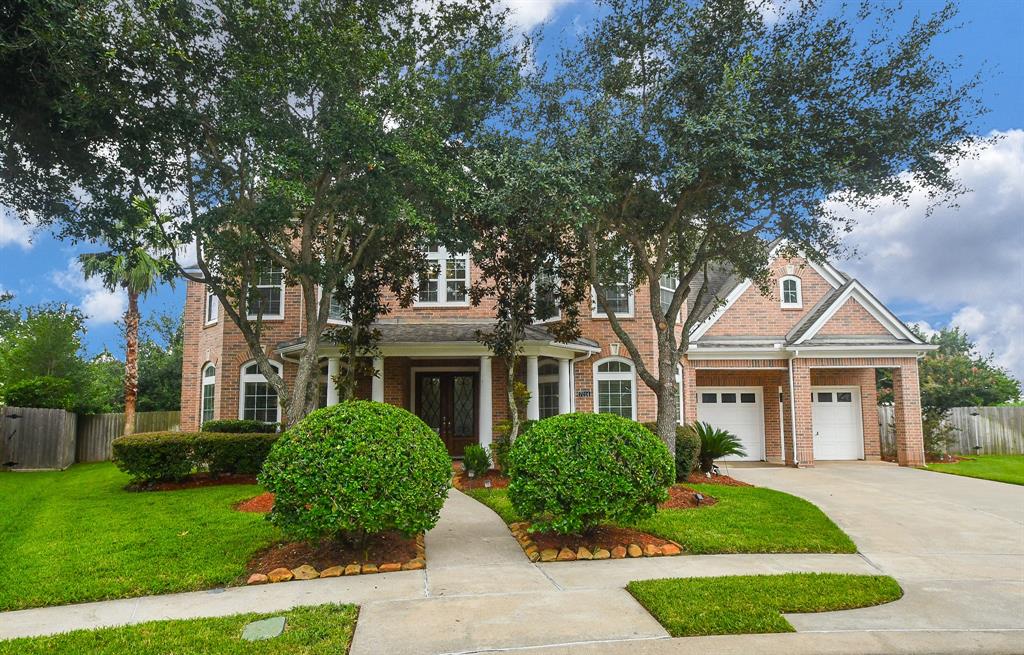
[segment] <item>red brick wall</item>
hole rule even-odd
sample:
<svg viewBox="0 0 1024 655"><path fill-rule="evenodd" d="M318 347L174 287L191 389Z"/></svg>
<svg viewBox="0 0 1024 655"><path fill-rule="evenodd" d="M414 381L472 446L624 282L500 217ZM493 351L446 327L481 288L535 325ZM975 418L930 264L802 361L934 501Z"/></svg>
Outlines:
<svg viewBox="0 0 1024 655"><path fill-rule="evenodd" d="M740 336L744 335L783 336L823 297L834 288L801 258L787 259L779 258L771 265L772 275L770 294L764 297L756 286L749 287L706 333L707 336ZM788 275L798 277L801 281L802 307L798 309L785 309L780 306L779 280ZM787 271L787 265L792 265L796 268L791 275Z"/></svg>
<svg viewBox="0 0 1024 655"><path fill-rule="evenodd" d="M890 336L888 329L884 326L864 308L859 301L852 297L847 300L819 330L817 335L881 335Z"/></svg>

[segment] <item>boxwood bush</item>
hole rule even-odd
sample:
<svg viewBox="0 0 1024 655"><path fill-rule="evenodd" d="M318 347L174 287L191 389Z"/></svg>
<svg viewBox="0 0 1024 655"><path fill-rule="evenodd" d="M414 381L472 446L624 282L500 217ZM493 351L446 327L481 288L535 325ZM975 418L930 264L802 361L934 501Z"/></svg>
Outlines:
<svg viewBox="0 0 1024 655"><path fill-rule="evenodd" d="M115 439L112 445L114 463L137 483L181 480L196 471L208 471L213 474L235 473L252 475L258 473L274 442L280 435L261 433L257 434L165 432L135 434Z"/></svg>
<svg viewBox="0 0 1024 655"><path fill-rule="evenodd" d="M681 425L676 427L676 448L675 457L676 477L677 481L684 482L688 479L689 474L698 466L701 444L701 439L692 425ZM657 435L657 422L649 422L642 425Z"/></svg>
<svg viewBox="0 0 1024 655"><path fill-rule="evenodd" d="M555 416L536 423L513 443L509 457L509 498L517 513L532 520L534 530L567 533L584 533L603 521L632 522L651 517L659 503L667 499L667 487L674 482L674 463L668 449L656 435L639 423L616 415L576 413Z"/></svg>
<svg viewBox="0 0 1024 655"><path fill-rule="evenodd" d="M279 426L277 423L266 423L249 419L218 419L206 421L200 428L202 432L229 433L247 433L251 434L260 433L277 433Z"/></svg>
<svg viewBox="0 0 1024 655"><path fill-rule="evenodd" d="M358 543L367 535L395 529L409 536L432 528L437 522L451 482L451 459L441 439L420 419L406 410L388 404L364 401L348 401L315 411L286 431L273 446L259 477L259 482L275 495L274 509L268 518L292 537L312 541L324 537L339 538Z"/></svg>

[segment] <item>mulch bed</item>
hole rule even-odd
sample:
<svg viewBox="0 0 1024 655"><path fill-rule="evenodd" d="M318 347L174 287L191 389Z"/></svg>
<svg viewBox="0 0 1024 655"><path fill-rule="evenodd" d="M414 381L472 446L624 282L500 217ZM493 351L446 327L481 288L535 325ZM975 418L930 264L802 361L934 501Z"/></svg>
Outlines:
<svg viewBox="0 0 1024 655"><path fill-rule="evenodd" d="M702 507L714 505L719 501L713 497L706 494L701 494L704 498L698 503L697 497L698 492L682 485L674 485L669 488L669 499L663 503L659 504L659 509L685 509L694 508L700 506Z"/></svg>
<svg viewBox="0 0 1024 655"><path fill-rule="evenodd" d="M230 474L222 474L214 476L208 473L196 473L180 481L154 482L128 485L126 489L132 491L167 491L223 485L257 485L257 479L255 475Z"/></svg>
<svg viewBox="0 0 1024 655"><path fill-rule="evenodd" d="M695 472L691 472L687 480L689 484L717 484L727 486L749 487L754 485L743 482L726 475L713 475L707 478L703 473Z"/></svg>
<svg viewBox="0 0 1024 655"><path fill-rule="evenodd" d="M274 494L270 492L266 492L250 499L238 503L235 507L236 511L256 513L269 513L273 507L274 501Z"/></svg>
<svg viewBox="0 0 1024 655"><path fill-rule="evenodd" d="M951 454L933 456L926 454L926 463L957 463L963 461L974 461L974 459L970 457L964 457L956 455L949 455Z"/></svg>
<svg viewBox="0 0 1024 655"><path fill-rule="evenodd" d="M566 535L550 532L545 533L539 532L529 533L532 540L540 551L547 549L559 550L565 548L575 551L582 547L595 551L599 548L610 550L617 546L627 547L631 544L636 544L643 548L648 545L661 547L673 542L639 531L620 527L602 525L594 529L588 535Z"/></svg>
<svg viewBox="0 0 1024 655"><path fill-rule="evenodd" d="M267 574L278 568L294 569L305 564L311 565L318 570L340 565L395 562L405 562L418 558L416 538L409 538L397 532L386 532L371 537L365 550L354 548L335 540L324 540L315 546L305 542L295 542L278 544L256 555L249 563L247 569L247 574L258 573Z"/></svg>
<svg viewBox="0 0 1024 655"><path fill-rule="evenodd" d="M503 475L501 471L491 469L484 475L471 478L463 471L458 471L453 478L453 484L455 488L461 490L483 488L487 486L486 482L490 481L490 488L507 488L509 483L509 478Z"/></svg>

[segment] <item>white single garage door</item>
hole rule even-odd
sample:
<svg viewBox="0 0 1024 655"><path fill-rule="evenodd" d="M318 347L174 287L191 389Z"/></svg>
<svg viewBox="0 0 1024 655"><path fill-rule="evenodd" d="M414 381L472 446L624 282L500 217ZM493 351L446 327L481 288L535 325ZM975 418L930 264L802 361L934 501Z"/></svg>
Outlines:
<svg viewBox="0 0 1024 655"><path fill-rule="evenodd" d="M764 419L761 387L697 387L698 406L697 411L698 420L708 423L714 427L727 430L737 436L743 444L746 451L746 457L729 456L722 459L737 461L758 461L764 459Z"/></svg>
<svg viewBox="0 0 1024 655"><path fill-rule="evenodd" d="M863 458L863 429L861 418L860 391L855 387L812 387L813 450L815 460L854 460Z"/></svg>

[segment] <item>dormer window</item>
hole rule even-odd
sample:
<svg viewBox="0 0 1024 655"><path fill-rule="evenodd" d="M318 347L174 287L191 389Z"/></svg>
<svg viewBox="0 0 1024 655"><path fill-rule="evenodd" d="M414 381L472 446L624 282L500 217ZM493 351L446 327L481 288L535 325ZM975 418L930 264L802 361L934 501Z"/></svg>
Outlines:
<svg viewBox="0 0 1024 655"><path fill-rule="evenodd" d="M780 286L781 308L802 308L802 302L801 283L800 279L794 276L785 276L780 281Z"/></svg>
<svg viewBox="0 0 1024 655"><path fill-rule="evenodd" d="M418 287L418 305L442 305L446 304L463 305L468 304L469 270L469 257L465 254L450 254L444 246L433 245L428 248L426 255L428 266L426 274L420 279Z"/></svg>

